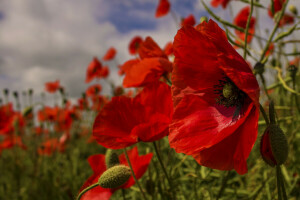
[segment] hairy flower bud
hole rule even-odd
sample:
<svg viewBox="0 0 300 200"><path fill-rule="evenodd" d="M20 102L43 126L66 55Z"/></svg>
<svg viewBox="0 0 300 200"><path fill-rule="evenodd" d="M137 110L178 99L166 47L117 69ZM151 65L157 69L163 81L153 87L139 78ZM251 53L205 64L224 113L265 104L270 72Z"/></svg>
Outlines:
<svg viewBox="0 0 300 200"><path fill-rule="evenodd" d="M264 64L263 64L259 62L257 62L254 67L254 72L257 74L263 74L264 72Z"/></svg>
<svg viewBox="0 0 300 200"><path fill-rule="evenodd" d="M23 116L26 117L30 115L30 113L31 115L33 111L33 107L31 106L26 107L23 111Z"/></svg>
<svg viewBox="0 0 300 200"><path fill-rule="evenodd" d="M271 166L279 165L283 164L286 160L288 155L288 144L285 135L280 127L276 124L270 124L265 131L261 139L260 150L262 157L265 162Z"/></svg>
<svg viewBox="0 0 300 200"><path fill-rule="evenodd" d="M291 11L294 15L298 15L298 11L296 7L294 6L296 5L289 5L289 8L288 6L290 13Z"/></svg>
<svg viewBox="0 0 300 200"><path fill-rule="evenodd" d="M124 165L116 165L106 170L101 176L98 181L99 185L103 188L115 188L119 187L124 184L128 181L131 175L131 171L130 168Z"/></svg>
<svg viewBox="0 0 300 200"><path fill-rule="evenodd" d="M107 168L110 168L116 165L119 165L120 163L118 156L112 149L107 149L105 157L105 161Z"/></svg>

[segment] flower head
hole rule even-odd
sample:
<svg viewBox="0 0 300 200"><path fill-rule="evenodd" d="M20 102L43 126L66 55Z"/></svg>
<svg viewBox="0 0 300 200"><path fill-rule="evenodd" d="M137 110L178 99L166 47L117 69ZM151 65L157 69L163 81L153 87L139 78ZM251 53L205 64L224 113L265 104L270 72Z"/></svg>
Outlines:
<svg viewBox="0 0 300 200"><path fill-rule="evenodd" d="M174 106L174 113L172 122L170 126L169 142L171 147L175 148L176 151L193 156L199 164L215 169L226 170L230 170L234 168L238 173L242 174L247 172L247 166L246 162L257 136L257 126L259 113L258 109L259 87L251 69L245 61L234 49L228 42L225 33L214 21L210 20L208 23L204 21L195 28L191 26L185 26L179 30L174 40L174 47L175 63L172 75L172 81L173 85L172 90Z"/></svg>

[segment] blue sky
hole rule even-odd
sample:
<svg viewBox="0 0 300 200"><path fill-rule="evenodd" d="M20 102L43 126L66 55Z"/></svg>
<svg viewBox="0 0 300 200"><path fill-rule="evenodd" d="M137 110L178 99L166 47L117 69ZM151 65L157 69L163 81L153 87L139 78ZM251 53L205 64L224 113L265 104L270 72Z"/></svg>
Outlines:
<svg viewBox="0 0 300 200"><path fill-rule="evenodd" d="M59 79L71 97L78 97L90 85L84 84L86 68L94 56L101 58L109 47L113 46L118 50L117 61L103 63L109 65L111 73L109 79L118 85L122 84L122 78L117 75L117 65L122 63L131 58L127 50L129 41L138 34L143 37L150 36L162 47L168 42L173 40L178 28L170 14L161 18L155 18L155 11L159 0L41 0L0 0L0 9L0 90L8 87L14 90L22 91L32 87L37 95L43 91L45 82ZM172 10L178 17L185 17L190 14L194 14L196 20L207 14L199 0L170 0ZM267 16L266 12L262 12L260 23L265 28L271 28L273 24L272 20ZM232 21L228 11L220 8L212 8L216 14L227 20ZM246 4L232 0L231 5L234 15ZM103 93L109 93L109 85L102 80ZM289 0L296 5L300 12L300 0ZM209 5L211 0L204 0Z"/></svg>

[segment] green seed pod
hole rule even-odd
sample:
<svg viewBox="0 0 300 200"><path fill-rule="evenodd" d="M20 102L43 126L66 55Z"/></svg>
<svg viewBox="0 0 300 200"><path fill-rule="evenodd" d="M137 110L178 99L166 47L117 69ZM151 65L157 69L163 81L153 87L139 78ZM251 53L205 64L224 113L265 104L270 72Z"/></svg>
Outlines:
<svg viewBox="0 0 300 200"><path fill-rule="evenodd" d="M107 168L110 168L116 165L119 165L120 163L118 156L112 149L107 149L105 157L105 161Z"/></svg>
<svg viewBox="0 0 300 200"><path fill-rule="evenodd" d="M271 124L269 127L269 133L271 149L274 157L277 163L277 165L279 165L283 164L286 160L288 156L288 143L285 135L282 130L279 126L275 124Z"/></svg>
<svg viewBox="0 0 300 200"><path fill-rule="evenodd" d="M129 179L131 175L131 171L130 168L124 165L116 165L106 170L101 176L98 181L99 185L103 188L117 188L126 183Z"/></svg>

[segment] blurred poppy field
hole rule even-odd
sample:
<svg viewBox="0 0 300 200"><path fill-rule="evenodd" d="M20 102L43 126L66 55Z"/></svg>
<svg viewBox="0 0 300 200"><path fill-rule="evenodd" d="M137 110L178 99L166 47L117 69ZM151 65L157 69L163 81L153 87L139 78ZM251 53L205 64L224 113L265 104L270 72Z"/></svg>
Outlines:
<svg viewBox="0 0 300 200"><path fill-rule="evenodd" d="M3 87L0 104L0 200L67 199L96 200L123 199L182 200L186 199L205 200L241 200L254 199L275 200L300 200L300 73L298 69L300 65L300 2L285 0L200 0L199 4L206 14L198 19L193 15L180 16L173 7L171 0L157 0L153 18L172 17L178 29L176 34L161 45L150 35L143 37L139 35L128 39L127 49L118 49L112 45L103 55L90 55L90 62L85 65L82 73L86 82L76 82L86 88L81 97L70 98L67 87L58 79L43 83L44 91L38 101L36 92L32 89L20 92ZM244 6L233 16L220 17L220 13L231 10L237 1ZM121 52L127 52L132 58L119 61L116 57ZM109 78L112 73L123 83L119 85ZM261 13L273 23L266 25ZM110 93L103 93L103 87L110 88ZM111 65L118 65L118 72L112 69ZM53 104L47 103L50 98Z"/></svg>

